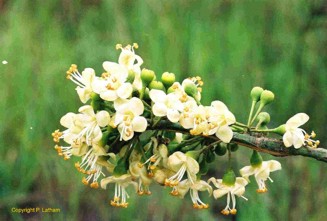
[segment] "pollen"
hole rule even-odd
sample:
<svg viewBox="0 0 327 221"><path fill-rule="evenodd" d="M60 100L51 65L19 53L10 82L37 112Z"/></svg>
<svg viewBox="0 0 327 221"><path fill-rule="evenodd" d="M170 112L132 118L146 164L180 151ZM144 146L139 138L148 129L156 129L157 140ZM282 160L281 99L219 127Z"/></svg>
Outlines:
<svg viewBox="0 0 327 221"><path fill-rule="evenodd" d="M230 212L230 214L235 215L236 215L237 211L236 209L232 209Z"/></svg>
<svg viewBox="0 0 327 221"><path fill-rule="evenodd" d="M95 189L99 188L99 186L98 182L94 182L90 184L90 187Z"/></svg>
<svg viewBox="0 0 327 221"><path fill-rule="evenodd" d="M60 129L55 130L52 134L53 140L53 141L57 143L59 143L59 141L60 137L64 134L58 130Z"/></svg>
<svg viewBox="0 0 327 221"><path fill-rule="evenodd" d="M227 210L225 209L221 211L221 214L225 215L229 215L231 213Z"/></svg>
<svg viewBox="0 0 327 221"><path fill-rule="evenodd" d="M256 192L259 193L265 193L269 190L266 188L262 189L257 189Z"/></svg>

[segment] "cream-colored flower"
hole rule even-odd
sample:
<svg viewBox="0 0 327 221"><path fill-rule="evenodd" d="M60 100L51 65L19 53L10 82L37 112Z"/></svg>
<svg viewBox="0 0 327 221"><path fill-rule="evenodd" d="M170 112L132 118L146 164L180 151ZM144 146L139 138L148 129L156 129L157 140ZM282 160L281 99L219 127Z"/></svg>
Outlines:
<svg viewBox="0 0 327 221"><path fill-rule="evenodd" d="M193 158L179 151L177 151L168 157L167 165L168 169L169 169L176 172L175 175L171 176L170 178L166 179L165 184L166 186L170 186L172 187L177 186L179 182L183 179L185 173L186 173L188 181L192 183L196 182L196 175L199 171L199 165L197 161Z"/></svg>
<svg viewBox="0 0 327 221"><path fill-rule="evenodd" d="M116 176L112 176L105 178L101 180L101 187L106 190L106 186L110 183L115 183L115 194L113 200L109 203L113 206L126 208L128 207L127 198L129 198L129 196L126 190L126 189L129 185L133 185L136 190L137 188L137 183L133 181L132 176L129 174L123 174L125 175Z"/></svg>
<svg viewBox="0 0 327 221"><path fill-rule="evenodd" d="M121 135L120 140L125 140L125 141L129 140L134 136L134 132L143 132L145 131L147 126L147 122L145 118L139 115L143 114L144 108L144 106L142 102L139 98L133 97L132 99L128 100L117 100L114 105L117 112L114 118L114 126L118 126L118 131L119 131Z"/></svg>
<svg viewBox="0 0 327 221"><path fill-rule="evenodd" d="M129 98L131 96L133 89L132 84L128 82L126 82L128 75L128 71L122 66L116 63L112 62L104 62L103 66L104 68L107 72L102 75L102 78L98 78L94 81L93 85L94 91L95 93L99 94L102 99L108 101L114 101L118 99L118 98L125 99Z"/></svg>
<svg viewBox="0 0 327 221"><path fill-rule="evenodd" d="M197 135L202 134L208 136L209 134L209 126L208 121L210 116L209 113L210 107L199 105L201 106L196 107L193 114L193 126L190 132L193 135Z"/></svg>
<svg viewBox="0 0 327 221"><path fill-rule="evenodd" d="M108 155L102 146L101 146L97 144L93 144L91 149L90 147L89 151L83 156L81 163L77 162L75 165L76 169L80 172L87 175L87 177L83 177L82 182L86 185L88 185L90 181L91 182L90 187L93 188L97 188L99 187L98 180L101 176L105 176L105 175L102 171L103 165L104 167L108 167L110 166L108 162L101 157L104 156Z"/></svg>
<svg viewBox="0 0 327 221"><path fill-rule="evenodd" d="M196 102L193 98L183 103L183 108L182 112L180 116L179 123L186 129L190 129L194 127L195 125L194 119L195 117L196 111L198 107Z"/></svg>
<svg viewBox="0 0 327 221"><path fill-rule="evenodd" d="M74 82L77 85L76 90L82 103L86 103L91 97L91 95L93 91L93 82L95 78L96 78L94 69L90 68L86 68L81 75L78 70L76 65L73 64L67 72L67 78Z"/></svg>
<svg viewBox="0 0 327 221"><path fill-rule="evenodd" d="M91 105L86 105L79 108L79 113L80 111L81 115L79 115L79 120L83 128L79 133L77 139L78 140L84 137L88 145L91 145L92 142L96 142L100 140L102 137L102 132L100 127L105 127L109 124L110 118L110 116L108 112L103 110L96 113L94 111Z"/></svg>
<svg viewBox="0 0 327 221"><path fill-rule="evenodd" d="M265 182L268 178L272 183L273 181L269 176L271 171L272 172L281 169L281 165L278 161L274 160L269 160L271 161L262 161L262 163L258 165L254 166L246 166L241 169L240 172L243 178L247 179L249 182L249 176L254 175L255 178L259 188L257 190L258 193L262 193L267 192L267 188L266 187Z"/></svg>
<svg viewBox="0 0 327 221"><path fill-rule="evenodd" d="M228 127L236 122L235 116L232 114L224 103L220 101L212 101L211 106L209 114L210 115L209 119L210 135L215 133L217 137L223 141L223 142L228 143L230 142L233 136L232 128Z"/></svg>
<svg viewBox="0 0 327 221"><path fill-rule="evenodd" d="M217 189L213 191L213 195L215 199L221 198L223 196L227 194L227 204L225 208L220 212L225 215L231 214L235 215L237 213L236 206L236 200L235 195L244 199L247 200L243 195L245 191L245 187L248 183L249 182L245 179L240 177L236 177L235 184L231 185L224 184L222 179L216 179L213 177L208 180L208 183L212 182ZM232 200L232 207L230 207L230 200Z"/></svg>
<svg viewBox="0 0 327 221"><path fill-rule="evenodd" d="M304 124L309 120L309 116L307 114L303 113L298 113L289 119L286 123L285 127L286 131L283 137L284 146L289 147L293 145L296 150L305 144L305 135L307 134L303 129L299 128L300 126Z"/></svg>
<svg viewBox="0 0 327 221"><path fill-rule="evenodd" d="M181 102L175 94L176 93L165 94L163 91L155 89L151 89L149 93L151 99L154 103L153 107L152 108L153 114L160 117L167 116L167 117L170 121L175 123L179 121L180 117L180 113L182 112L183 108L183 106Z"/></svg>
<svg viewBox="0 0 327 221"><path fill-rule="evenodd" d="M146 168L139 162L135 161L131 163L129 167L130 174L132 175L134 179L138 179L138 189L137 193L140 195L147 194L145 195L150 195L151 193L150 189L149 191L149 186L153 180L149 178Z"/></svg>
<svg viewBox="0 0 327 221"><path fill-rule="evenodd" d="M179 196L180 198L184 198L184 197L189 190L190 192L191 199L193 203L193 208L198 209L206 209L210 206L209 205L204 203L200 198L198 192L201 191L207 191L211 196L212 192L212 187L206 182L202 180L197 180L193 183L188 180L183 180L183 181L179 183L171 193L171 194L175 196Z"/></svg>

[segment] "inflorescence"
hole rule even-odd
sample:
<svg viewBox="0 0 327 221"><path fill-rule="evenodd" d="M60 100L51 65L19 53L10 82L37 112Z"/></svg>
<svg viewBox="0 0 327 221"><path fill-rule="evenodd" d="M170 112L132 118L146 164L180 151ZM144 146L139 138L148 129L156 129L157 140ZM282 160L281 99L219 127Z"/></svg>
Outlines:
<svg viewBox="0 0 327 221"><path fill-rule="evenodd" d="M56 129L52 134L57 154L67 160L73 156L81 158L75 165L76 169L84 175L82 183L95 189L101 186L104 190L108 184L113 183L115 187L115 194L109 205L126 208L128 198L127 187L132 185L139 195L151 195L150 186L153 181L171 189L171 195L183 198L189 191L194 209L206 209L210 207L200 199L199 192L207 192L216 199L227 196L227 206L220 212L225 215L236 214L236 196L248 200L244 195L246 185L250 182L249 177L254 176L258 186L257 193L264 193L268 190L265 182L271 179L269 173L281 169L281 164L277 160L264 161L258 151L253 151L250 161L250 165L239 170L241 176L237 178L230 162L222 179L211 178L205 181L203 176L207 173L208 164L214 161L215 157L227 154L229 162L233 151L237 151L237 146L233 141L233 132L245 133L256 132L262 136L271 133L282 135L285 147L299 148L303 146L310 148L316 148L319 144L319 140L312 140L317 135L313 132L309 134L299 127L307 122L310 118L304 113L299 113L288 120L285 124L273 129L268 128L270 117L267 112L262 112L263 108L274 100L274 94L270 91L255 86L251 92L252 104L247 124L238 123L233 114L222 101L213 101L210 106L201 105L201 97L203 82L199 76L185 79L182 83L176 82L174 73L164 72L159 80L152 70L141 68L144 60L133 51L139 47L136 43L124 47L120 44L116 45L116 50L121 50L118 63L109 61L103 63L104 72L98 77L92 68L86 68L80 73L76 65L72 64L67 72L67 78L77 85L76 90L79 97L84 106L80 107L78 114L70 112L61 118L60 123L65 129L61 131ZM181 130L170 130L169 124L178 125ZM158 127L159 122L166 122Z"/></svg>

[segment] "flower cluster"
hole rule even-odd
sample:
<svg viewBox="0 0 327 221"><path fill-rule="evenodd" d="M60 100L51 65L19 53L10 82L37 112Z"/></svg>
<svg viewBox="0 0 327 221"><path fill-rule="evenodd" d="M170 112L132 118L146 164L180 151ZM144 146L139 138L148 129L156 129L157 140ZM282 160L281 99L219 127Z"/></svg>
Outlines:
<svg viewBox="0 0 327 221"><path fill-rule="evenodd" d="M118 62L104 61L103 66L104 72L98 76L92 68L86 68L80 73L74 63L67 72L67 78L77 85L76 90L80 100L84 105L78 109L78 113L68 113L60 119L60 124L66 129L62 131L56 130L52 134L57 154L67 160L74 156L81 159L75 163L76 169L85 175L81 181L92 188L96 188L100 186L104 189L110 184L115 184L114 196L109 205L126 208L128 204L127 200L129 196L127 188L131 185L139 195L151 195L150 186L154 182L171 188L171 195L183 198L189 192L194 209L205 209L210 206L201 200L198 192L205 192L217 199L227 195L227 206L221 211L223 215L236 214L236 196L244 198L245 187L250 181L249 177L253 174L259 187L257 193L267 192L265 181L270 178L270 172L282 169L280 163L274 160L264 162L258 152L254 151L250 160L251 165L243 167L240 171L241 177L237 177L231 167L227 168L222 179L211 178L206 181L202 178L207 171L207 164L213 162L216 156L223 156L227 151L229 161L232 153L237 150L237 146L233 142L233 132L244 133L253 132L264 135L271 132L283 135L283 141L286 147L299 148L303 146L314 148L319 145L319 141L314 141L315 133L307 134L303 129L297 128L308 121L309 117L303 113L297 114L280 127L273 129L268 129L267 125L270 120L269 114L262 111L263 107L273 101L274 97L272 92L256 87L251 91L252 105L247 125L237 122L235 116L222 101L214 101L208 106L201 104L201 97L203 82L200 77L187 78L180 83L176 81L173 73L164 72L159 80L153 71L141 67L143 61L141 57L134 52L139 46L135 44L125 46L117 45L117 49L121 50ZM257 122L256 127L252 126L253 122ZM256 113L253 112L259 103Z"/></svg>

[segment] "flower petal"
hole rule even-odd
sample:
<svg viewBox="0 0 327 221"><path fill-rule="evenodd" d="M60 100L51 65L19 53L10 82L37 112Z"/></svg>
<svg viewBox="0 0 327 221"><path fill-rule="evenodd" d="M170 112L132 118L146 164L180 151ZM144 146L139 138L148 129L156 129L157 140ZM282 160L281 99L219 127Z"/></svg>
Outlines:
<svg viewBox="0 0 327 221"><path fill-rule="evenodd" d="M133 130L137 132L143 132L145 131L147 126L147 122L145 118L143 117L137 116L133 118L132 124Z"/></svg>
<svg viewBox="0 0 327 221"><path fill-rule="evenodd" d="M132 85L129 83L124 83L118 88L117 93L117 95L121 98L126 99L130 97L132 93L133 89Z"/></svg>
<svg viewBox="0 0 327 221"><path fill-rule="evenodd" d="M302 125L306 123L309 119L309 116L307 114L303 113L299 113L295 115L289 119L286 123L286 130L288 130L292 129L297 128Z"/></svg>
<svg viewBox="0 0 327 221"><path fill-rule="evenodd" d="M178 122L180 118L180 114L177 110L169 109L167 112L167 117L170 121L174 123Z"/></svg>
<svg viewBox="0 0 327 221"><path fill-rule="evenodd" d="M152 108L153 113L155 116L162 117L167 115L167 111L168 111L166 106L164 104L160 103L155 103Z"/></svg>
<svg viewBox="0 0 327 221"><path fill-rule="evenodd" d="M286 131L286 132L283 136L283 142L286 148L287 147L291 147L293 144L293 136L291 132L290 131Z"/></svg>
<svg viewBox="0 0 327 221"><path fill-rule="evenodd" d="M219 198L225 195L229 192L229 189L218 189L213 191L213 195L215 199Z"/></svg>
<svg viewBox="0 0 327 221"><path fill-rule="evenodd" d="M227 126L223 126L218 129L216 133L216 136L224 142L227 143L229 143L233 137L233 133L231 128L230 127L226 125Z"/></svg>
<svg viewBox="0 0 327 221"><path fill-rule="evenodd" d="M166 100L166 96L167 96L163 91L155 89L151 89L153 90L150 90L149 95L152 101L156 103L158 103L156 102L162 103Z"/></svg>
<svg viewBox="0 0 327 221"><path fill-rule="evenodd" d="M110 120L110 116L108 112L103 110L104 111L99 111L96 115L97 123L100 127L104 127L108 125Z"/></svg>

